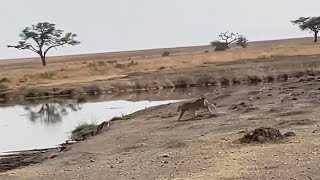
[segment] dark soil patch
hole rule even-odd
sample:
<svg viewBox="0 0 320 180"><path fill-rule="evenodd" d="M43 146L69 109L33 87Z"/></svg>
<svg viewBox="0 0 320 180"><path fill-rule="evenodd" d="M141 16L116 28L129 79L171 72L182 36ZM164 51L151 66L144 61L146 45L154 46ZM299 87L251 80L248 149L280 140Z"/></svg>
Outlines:
<svg viewBox="0 0 320 180"><path fill-rule="evenodd" d="M244 110L243 109L243 113L247 113L252 112L260 109L257 107L249 107L247 108Z"/></svg>
<svg viewBox="0 0 320 180"><path fill-rule="evenodd" d="M169 149L179 148L183 148L187 146L188 145L184 142L180 141L172 141L170 143L169 141L166 145L166 148Z"/></svg>
<svg viewBox="0 0 320 180"><path fill-rule="evenodd" d="M309 119L302 119L300 120L292 120L284 121L277 124L281 126L285 126L285 127L289 125L295 125L299 126L300 124L300 126L305 125L310 125L315 124L316 121L313 121Z"/></svg>
<svg viewBox="0 0 320 180"><path fill-rule="evenodd" d="M30 165L39 163L49 159L53 159L53 158L57 157L57 153L60 151L59 148L51 148L53 149L34 150L21 152L9 155L1 155L0 158L0 172L3 172L21 167L29 166Z"/></svg>
<svg viewBox="0 0 320 180"><path fill-rule="evenodd" d="M272 142L277 143L275 142L280 142L286 137L292 136L296 135L292 132L285 133L285 135L284 135L277 129L272 128L268 127L261 127L259 128L254 130L246 134L241 138L239 139L240 143L263 143Z"/></svg>
<svg viewBox="0 0 320 180"><path fill-rule="evenodd" d="M308 111L300 110L295 110L293 111L285 112L277 114L276 117L280 117L289 116L302 115L310 113ZM293 100L295 99L290 99Z"/></svg>

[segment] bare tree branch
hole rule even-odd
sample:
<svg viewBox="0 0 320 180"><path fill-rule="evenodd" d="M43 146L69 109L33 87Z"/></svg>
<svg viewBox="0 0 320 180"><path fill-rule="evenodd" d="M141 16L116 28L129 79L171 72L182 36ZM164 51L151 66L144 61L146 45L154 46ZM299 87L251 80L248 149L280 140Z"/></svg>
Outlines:
<svg viewBox="0 0 320 180"><path fill-rule="evenodd" d="M227 31L219 34L218 38L224 42L216 41L214 41L209 44L213 47L215 47L215 51L224 51L228 49L229 49L229 44L236 43L236 45L241 46L244 48L248 47L247 46L247 41L248 41L245 36L241 35L237 32L238 33L230 33Z"/></svg>

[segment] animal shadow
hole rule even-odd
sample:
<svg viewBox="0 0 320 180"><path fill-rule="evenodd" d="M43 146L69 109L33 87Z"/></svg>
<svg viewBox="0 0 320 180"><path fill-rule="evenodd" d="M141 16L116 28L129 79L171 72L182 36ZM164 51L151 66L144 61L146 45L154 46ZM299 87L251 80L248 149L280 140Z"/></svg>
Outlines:
<svg viewBox="0 0 320 180"><path fill-rule="evenodd" d="M201 114L197 115L197 116L182 120L182 119L178 121L180 122L193 121L197 121L207 119L214 118L218 117L218 114Z"/></svg>

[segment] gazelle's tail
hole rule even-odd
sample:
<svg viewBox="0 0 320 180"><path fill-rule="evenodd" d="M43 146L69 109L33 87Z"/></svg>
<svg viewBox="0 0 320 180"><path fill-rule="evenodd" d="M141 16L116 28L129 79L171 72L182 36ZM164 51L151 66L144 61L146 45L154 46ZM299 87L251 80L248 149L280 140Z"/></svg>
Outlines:
<svg viewBox="0 0 320 180"><path fill-rule="evenodd" d="M180 110L181 104L180 106L179 104L177 111L178 113Z"/></svg>

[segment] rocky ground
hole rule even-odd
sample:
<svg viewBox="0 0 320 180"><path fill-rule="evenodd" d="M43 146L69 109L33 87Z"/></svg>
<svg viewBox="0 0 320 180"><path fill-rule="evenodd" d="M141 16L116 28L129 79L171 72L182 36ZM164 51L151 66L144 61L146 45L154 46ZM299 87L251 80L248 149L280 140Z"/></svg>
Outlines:
<svg viewBox="0 0 320 180"><path fill-rule="evenodd" d="M0 173L0 179L16 180L59 179L209 179L221 179L225 180L234 179L320 179L319 157L320 153L320 120L319 116L320 110L320 76L314 74L302 75L283 82L266 83L248 86L233 86L214 88L204 95L211 101L217 103L217 114L211 115L205 110L201 110L194 119L191 114L186 114L181 122L177 121L178 115L177 108L178 104L173 104L152 108L138 112L130 116L130 119L114 121L110 126L110 130L80 143L69 146L67 151L59 152L44 162L22 168ZM279 130L282 135L288 132L294 132L295 136L286 137L279 141L263 143L258 142L240 143L239 139L243 137L249 132L259 127L271 127Z"/></svg>

